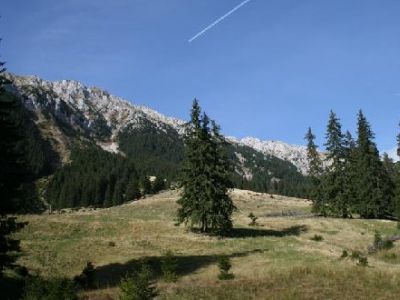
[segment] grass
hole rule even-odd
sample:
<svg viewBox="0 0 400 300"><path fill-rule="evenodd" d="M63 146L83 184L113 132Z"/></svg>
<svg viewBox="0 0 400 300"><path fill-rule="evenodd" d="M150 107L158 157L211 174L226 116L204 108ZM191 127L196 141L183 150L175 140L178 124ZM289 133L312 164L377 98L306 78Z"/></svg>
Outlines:
<svg viewBox="0 0 400 300"><path fill-rule="evenodd" d="M400 293L399 246L368 256L368 268L359 268L356 259L340 259L344 249L364 257L376 231L388 235L398 232L395 222L372 220L314 218L307 216L310 212L310 202L304 200L279 196L272 198L267 194L236 190L231 194L238 209L234 216L235 228L229 237L223 239L197 234L182 227L173 226L178 195L177 191L168 191L152 197L118 207L89 212L77 212L64 214L19 216L30 224L17 234L24 252L18 263L27 267L31 273L36 273L46 277L73 277L80 274L89 261L95 265L95 289L80 293L86 299L118 299L118 283L125 275L134 272L144 262L150 265L154 271L160 299L318 299L326 298L361 299L396 299L395 295ZM163 281L161 269L166 249L173 251L177 266L177 282ZM232 267L231 272L236 276L232 281L218 281L218 259L223 256L229 257ZM248 227L250 211L258 216L257 227ZM279 216L282 211L300 212L297 216L287 217ZM317 243L311 239L316 236L324 236L323 241Z"/></svg>

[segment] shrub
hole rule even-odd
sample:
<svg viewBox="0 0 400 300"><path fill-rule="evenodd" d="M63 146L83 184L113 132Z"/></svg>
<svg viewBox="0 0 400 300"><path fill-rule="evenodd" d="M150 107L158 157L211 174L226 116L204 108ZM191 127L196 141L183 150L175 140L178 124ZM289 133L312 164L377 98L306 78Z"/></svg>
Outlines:
<svg viewBox="0 0 400 300"><path fill-rule="evenodd" d="M30 274L29 273L28 269L24 266L17 265L14 267L14 271L17 272L15 273L22 277L26 277Z"/></svg>
<svg viewBox="0 0 400 300"><path fill-rule="evenodd" d="M348 257L348 253L347 250L343 250L342 253L341 258L343 259Z"/></svg>
<svg viewBox="0 0 400 300"><path fill-rule="evenodd" d="M157 296L157 292L153 282L151 278L153 274L147 264L143 264L140 270L136 273L131 276L127 276L121 280L120 287L120 291L119 300L149 300L154 298Z"/></svg>
<svg viewBox="0 0 400 300"><path fill-rule="evenodd" d="M30 277L26 282L23 296L22 297L23 300L53 300L57 299L68 300L74 300L78 299L77 294L76 288L74 284L71 280L67 279L54 279L50 281L47 281L39 277Z"/></svg>
<svg viewBox="0 0 400 300"><path fill-rule="evenodd" d="M378 232L376 232L374 236L374 241L373 246L374 244L375 248L379 249L380 248L383 241L381 234Z"/></svg>
<svg viewBox="0 0 400 300"><path fill-rule="evenodd" d="M116 243L112 241L109 241L108 244L109 247L115 247L116 245Z"/></svg>
<svg viewBox="0 0 400 300"><path fill-rule="evenodd" d="M376 232L374 236L374 240L373 245L372 245L368 247L369 253L375 253L381 250L387 250L393 248L394 244L392 240L387 239L383 239L380 233L378 232Z"/></svg>
<svg viewBox="0 0 400 300"><path fill-rule="evenodd" d="M360 252L355 250L356 251L352 251L350 258L351 256L351 259L359 259L361 257L361 253Z"/></svg>
<svg viewBox="0 0 400 300"><path fill-rule="evenodd" d="M234 278L234 275L231 273L229 273L231 266L230 258L227 256L220 256L218 260L218 265L220 272L219 276L217 277L221 280L230 280Z"/></svg>
<svg viewBox="0 0 400 300"><path fill-rule="evenodd" d="M250 221L249 226L255 226L257 225L257 221L258 217L256 217L252 212L247 216L249 217L251 222Z"/></svg>
<svg viewBox="0 0 400 300"><path fill-rule="evenodd" d="M384 256L385 259L392 260L396 260L397 258L397 254L395 253L386 253Z"/></svg>
<svg viewBox="0 0 400 300"><path fill-rule="evenodd" d="M77 284L83 288L94 288L95 284L95 270L94 266L91 262L87 262L87 263L81 274L75 277L74 280Z"/></svg>
<svg viewBox="0 0 400 300"><path fill-rule="evenodd" d="M324 240L324 238L320 235L315 234L312 238L311 236L311 240L319 242Z"/></svg>
<svg viewBox="0 0 400 300"><path fill-rule="evenodd" d="M384 240L382 247L382 249L387 250L388 250L394 247L394 245L393 241L389 240Z"/></svg>
<svg viewBox="0 0 400 300"><path fill-rule="evenodd" d="M368 266L368 261L367 257L360 256L359 259L358 264L356 265L361 266L365 267Z"/></svg>
<svg viewBox="0 0 400 300"><path fill-rule="evenodd" d="M176 275L178 264L177 260L172 251L167 251L161 262L161 272L162 270L164 280L168 282L176 282L177 280L177 273Z"/></svg>

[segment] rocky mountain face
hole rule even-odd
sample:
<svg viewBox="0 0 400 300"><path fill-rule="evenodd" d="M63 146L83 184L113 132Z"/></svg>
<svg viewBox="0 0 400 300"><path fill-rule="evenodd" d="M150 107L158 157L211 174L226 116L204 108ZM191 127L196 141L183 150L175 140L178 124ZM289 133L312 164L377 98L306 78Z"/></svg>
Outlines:
<svg viewBox="0 0 400 300"><path fill-rule="evenodd" d="M71 80L47 81L34 76L19 76L11 74L6 74L11 83L7 90L20 98L24 106L34 116L34 121L42 134L43 138L48 141L59 155L62 164L68 162L71 150L77 143L92 142L107 151L121 154L132 158L142 169L151 174L160 170L164 170L163 176L168 176L177 172L183 156L183 136L185 128L185 121L174 118L167 117L147 107L135 105L121 98L111 95L107 91L94 87L88 87L76 81ZM302 146L289 145L282 142L270 141L261 141L252 137L241 139L227 137L229 144L227 148L229 156L236 162L236 181L241 187L263 191L267 190L270 185L281 181L300 182L302 175L306 174L307 166L306 149Z"/></svg>
<svg viewBox="0 0 400 300"><path fill-rule="evenodd" d="M179 135L183 135L185 121L165 116L156 111L146 107L135 105L121 98L111 95L104 90L94 87L87 87L76 81L71 80L49 81L43 80L35 76L19 76L7 74L13 84L10 90L23 98L25 107L34 112L49 112L60 122L71 127L72 129L96 140L98 144L108 151L117 152L119 147L118 142L118 134L129 128L133 129L151 125L158 130L165 132L169 129L175 130ZM306 175L307 165L306 147L293 145L278 141L262 141L253 137L248 137L241 139L233 137L226 137L230 143L249 147L265 155L270 155L289 162L296 166L299 171Z"/></svg>
<svg viewBox="0 0 400 300"><path fill-rule="evenodd" d="M253 149L266 155L271 155L286 161L288 161L295 165L300 172L305 175L307 174L308 165L307 156L307 150L305 146L295 145L288 144L280 141L268 141L270 140L263 141L259 139L252 137L247 137L242 139L238 139L234 137L227 137L231 142L247 146Z"/></svg>

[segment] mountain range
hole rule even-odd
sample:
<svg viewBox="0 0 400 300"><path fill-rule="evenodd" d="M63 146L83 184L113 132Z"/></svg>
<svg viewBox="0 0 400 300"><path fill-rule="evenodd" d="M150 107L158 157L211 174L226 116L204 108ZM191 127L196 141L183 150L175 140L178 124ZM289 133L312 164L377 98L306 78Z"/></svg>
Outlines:
<svg viewBox="0 0 400 300"><path fill-rule="evenodd" d="M30 120L54 154L51 163L55 169L61 168L70 162L73 148L88 142L106 151L128 157L147 175L157 175L174 180L179 170L179 166L184 154L184 146L183 139L186 121L175 118L168 117L152 109L134 104L97 87L88 87L75 80L47 81L35 76L20 76L8 73L7 77L10 82L7 88L8 92L19 98ZM227 151L235 164L235 175L234 182L242 188L247 188L259 191L275 190L279 189L290 195L300 195L307 170L307 155L305 146L291 145L278 141L264 141L251 137L243 138L227 137Z"/></svg>

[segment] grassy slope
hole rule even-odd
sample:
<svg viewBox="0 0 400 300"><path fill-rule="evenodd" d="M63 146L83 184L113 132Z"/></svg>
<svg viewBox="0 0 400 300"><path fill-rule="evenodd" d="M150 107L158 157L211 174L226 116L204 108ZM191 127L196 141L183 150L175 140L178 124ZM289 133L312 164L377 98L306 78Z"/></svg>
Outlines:
<svg viewBox="0 0 400 300"><path fill-rule="evenodd" d="M278 196L272 199L268 195L235 190L232 196L239 210L234 216L235 230L231 238L221 239L186 232L184 228L174 226L175 201L178 196L177 191L169 191L143 200L117 207L91 212L80 212L58 215L20 216L30 224L17 235L22 241L24 256L20 258L20 263L45 276L73 276L80 273L87 261L92 261L96 266L96 274L100 289L86 292L82 295L95 299L114 299L119 291L116 286L123 275L134 270L138 263L146 259L155 269L159 268L159 258L170 248L178 257L180 278L178 282L169 284L157 279L161 299L311 299L332 298L355 299L396 299L400 291L400 243L389 251L368 257L370 267L365 268L357 266L357 262L350 259L339 259L343 249L360 251L366 253L367 246L372 242L374 233L378 229L383 235L396 233L396 226L393 222L374 220L350 220L298 217L261 217L265 215L291 211L309 213L310 203L303 200ZM222 254L230 255L236 280L226 282L218 282L216 260ZM250 228L247 216L251 212L258 216L260 227ZM321 243L309 240L315 234L323 235L324 239ZM396 252L397 258L387 255ZM114 241L115 247L109 244Z"/></svg>

